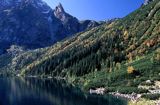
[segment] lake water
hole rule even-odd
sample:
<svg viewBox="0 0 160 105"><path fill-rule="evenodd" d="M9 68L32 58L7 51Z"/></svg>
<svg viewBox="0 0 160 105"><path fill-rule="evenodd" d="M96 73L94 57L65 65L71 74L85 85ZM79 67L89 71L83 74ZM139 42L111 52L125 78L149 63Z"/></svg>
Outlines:
<svg viewBox="0 0 160 105"><path fill-rule="evenodd" d="M103 96L97 95L92 95L86 94L79 90L68 84L63 81L59 81L52 79L43 79L23 78L0 78L0 105L126 105L126 102L123 101L117 98L107 95Z"/></svg>

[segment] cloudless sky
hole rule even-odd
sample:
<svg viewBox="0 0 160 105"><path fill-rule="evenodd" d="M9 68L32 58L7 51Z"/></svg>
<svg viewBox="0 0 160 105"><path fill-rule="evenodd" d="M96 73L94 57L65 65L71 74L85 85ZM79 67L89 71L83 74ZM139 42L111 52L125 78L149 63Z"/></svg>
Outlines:
<svg viewBox="0 0 160 105"><path fill-rule="evenodd" d="M132 12L141 6L144 1L145 0L43 0L46 2L54 9L56 5L57 6L60 2L62 4L66 12L70 14L75 17L76 17L80 20L85 20L87 19L100 21L98 20L105 20L119 17L123 17Z"/></svg>

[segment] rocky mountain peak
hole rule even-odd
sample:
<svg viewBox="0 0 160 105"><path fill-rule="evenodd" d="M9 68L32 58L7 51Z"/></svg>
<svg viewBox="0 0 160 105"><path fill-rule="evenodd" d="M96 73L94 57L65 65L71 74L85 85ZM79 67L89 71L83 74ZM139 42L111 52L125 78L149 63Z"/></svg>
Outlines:
<svg viewBox="0 0 160 105"><path fill-rule="evenodd" d="M57 7L56 5L55 12L60 13L65 12L63 7L61 3L59 3Z"/></svg>
<svg viewBox="0 0 160 105"><path fill-rule="evenodd" d="M155 0L144 0L144 5L146 5Z"/></svg>
<svg viewBox="0 0 160 105"><path fill-rule="evenodd" d="M59 3L58 6L55 7L54 11L54 15L59 19L62 21L64 21L66 17L66 13L61 3Z"/></svg>
<svg viewBox="0 0 160 105"><path fill-rule="evenodd" d="M59 41L78 32L83 31L89 28L95 27L96 26L92 23L94 22L89 21L82 23L76 18L69 14L65 12L65 11L61 3L58 4L54 10L47 5L43 0L0 0L0 45L4 45L0 47L0 55L4 53L11 52L17 52L17 50L15 51L11 49L19 49L16 47L11 45L15 45L29 49L33 49L46 47L52 45L58 41ZM97 27L100 24L96 24Z"/></svg>

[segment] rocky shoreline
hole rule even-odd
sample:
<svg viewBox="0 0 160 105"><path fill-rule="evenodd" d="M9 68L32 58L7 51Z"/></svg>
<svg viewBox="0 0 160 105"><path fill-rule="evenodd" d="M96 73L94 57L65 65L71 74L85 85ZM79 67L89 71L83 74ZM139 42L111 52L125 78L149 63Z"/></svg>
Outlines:
<svg viewBox="0 0 160 105"><path fill-rule="evenodd" d="M118 91L116 92L111 92L107 93L110 94L118 98L122 98L127 100L132 103L138 105L137 103L141 101L142 101L143 97L142 99L142 95L149 94L153 94L153 93L147 93L139 94L135 93L129 94L125 94L119 93ZM94 90L95 89L90 89L89 92L91 94L95 94L104 95L106 93L106 89L102 87L101 88L97 88ZM152 101L153 105L160 105L160 99L158 100L154 100ZM157 93L154 93L154 95L155 94Z"/></svg>

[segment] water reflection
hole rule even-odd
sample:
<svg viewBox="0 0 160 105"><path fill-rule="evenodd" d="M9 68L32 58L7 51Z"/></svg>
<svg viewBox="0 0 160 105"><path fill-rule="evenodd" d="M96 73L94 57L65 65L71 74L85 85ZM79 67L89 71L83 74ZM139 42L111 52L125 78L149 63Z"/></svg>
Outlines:
<svg viewBox="0 0 160 105"><path fill-rule="evenodd" d="M85 94L78 89L73 88L72 86L68 84L63 81L59 81L52 79L53 80L41 79L21 78L1 78L0 81L0 105L124 105L127 103L126 102L108 95L104 96L104 97L96 95L91 95Z"/></svg>

